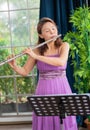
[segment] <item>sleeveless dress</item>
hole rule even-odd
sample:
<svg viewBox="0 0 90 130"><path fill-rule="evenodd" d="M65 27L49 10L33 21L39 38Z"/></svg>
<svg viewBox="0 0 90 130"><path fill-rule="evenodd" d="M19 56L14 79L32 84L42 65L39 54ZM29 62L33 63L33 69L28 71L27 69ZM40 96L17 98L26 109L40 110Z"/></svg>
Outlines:
<svg viewBox="0 0 90 130"><path fill-rule="evenodd" d="M64 67L58 66L56 66L50 65L40 61L37 61L37 67L39 71L39 78L35 94L38 95L42 95L59 94L71 94L72 92L69 85L66 75L65 71L67 66L68 65L62 66ZM59 116L36 116L34 112L33 114L33 122L32 126L33 130L61 130L60 124L60 120ZM75 116L68 116L64 119L63 120L64 130L78 130L77 127L76 119ZM53 56L48 56L51 57L58 57L58 55L51 55Z"/></svg>

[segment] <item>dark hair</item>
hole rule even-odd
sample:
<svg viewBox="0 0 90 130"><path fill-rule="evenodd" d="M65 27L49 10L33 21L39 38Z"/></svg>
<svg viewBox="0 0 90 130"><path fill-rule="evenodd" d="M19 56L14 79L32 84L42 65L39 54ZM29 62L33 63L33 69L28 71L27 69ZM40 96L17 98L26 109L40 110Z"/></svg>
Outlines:
<svg viewBox="0 0 90 130"><path fill-rule="evenodd" d="M56 26L57 27L55 23L52 19L45 17L41 19L40 20L37 25L37 30L38 34L42 34L42 28L45 23L50 22ZM39 46L39 51L42 56L44 53L48 48L47 44L44 45L40 47ZM57 38L55 42L55 47L58 48L62 43L62 42L61 38ZM42 44L40 43L44 42L46 41L38 36L38 40L37 44Z"/></svg>

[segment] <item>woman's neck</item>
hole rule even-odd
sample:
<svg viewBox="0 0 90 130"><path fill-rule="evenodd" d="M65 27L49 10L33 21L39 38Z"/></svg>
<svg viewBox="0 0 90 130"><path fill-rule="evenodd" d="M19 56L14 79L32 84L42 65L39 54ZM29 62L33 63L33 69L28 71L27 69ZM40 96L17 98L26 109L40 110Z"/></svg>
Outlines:
<svg viewBox="0 0 90 130"><path fill-rule="evenodd" d="M48 50L54 50L55 48L54 42L51 42L47 44Z"/></svg>
<svg viewBox="0 0 90 130"><path fill-rule="evenodd" d="M54 45L50 44L49 46L48 44L48 48L44 54L45 55L53 55L58 54L58 47L57 49Z"/></svg>

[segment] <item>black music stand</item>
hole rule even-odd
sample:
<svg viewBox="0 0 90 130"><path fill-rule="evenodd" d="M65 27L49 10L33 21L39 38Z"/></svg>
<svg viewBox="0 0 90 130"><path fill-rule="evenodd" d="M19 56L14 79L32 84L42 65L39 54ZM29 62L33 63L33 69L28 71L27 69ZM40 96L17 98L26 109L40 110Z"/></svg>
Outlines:
<svg viewBox="0 0 90 130"><path fill-rule="evenodd" d="M90 115L90 98L89 94L73 94L69 95L68 93L68 95L64 94L66 95L60 94L62 95L48 95L44 96L40 95L35 95L27 97L28 100L32 107L34 111L37 116L59 116L60 118L61 129L64 130L63 119L67 116L75 116L79 115L84 116Z"/></svg>

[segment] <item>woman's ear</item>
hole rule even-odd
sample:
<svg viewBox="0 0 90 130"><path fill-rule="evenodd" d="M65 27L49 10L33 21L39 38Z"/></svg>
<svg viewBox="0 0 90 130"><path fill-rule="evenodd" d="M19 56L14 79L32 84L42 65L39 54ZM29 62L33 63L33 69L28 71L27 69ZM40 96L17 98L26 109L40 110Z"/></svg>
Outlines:
<svg viewBox="0 0 90 130"><path fill-rule="evenodd" d="M42 34L39 34L39 37L43 39L43 38Z"/></svg>

